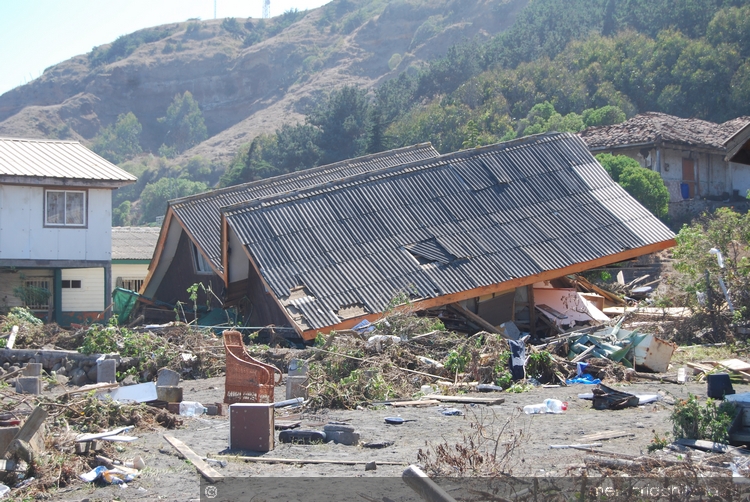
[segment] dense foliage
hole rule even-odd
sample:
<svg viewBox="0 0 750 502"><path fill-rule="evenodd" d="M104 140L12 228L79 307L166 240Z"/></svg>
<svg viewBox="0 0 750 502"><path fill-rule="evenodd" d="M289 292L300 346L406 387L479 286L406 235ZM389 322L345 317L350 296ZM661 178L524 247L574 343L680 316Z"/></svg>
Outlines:
<svg viewBox="0 0 750 502"><path fill-rule="evenodd" d="M625 190L656 216L662 219L666 217L668 211L669 195L668 189L658 173L641 167L635 159L621 155L613 155L605 153L597 155L596 158L614 180L620 184Z"/></svg>
<svg viewBox="0 0 750 502"><path fill-rule="evenodd" d="M176 95L166 112L166 116L158 120L166 126L165 143L160 150L160 154L169 157L182 152L206 139L208 135L203 116L198 104L189 91L185 91L183 95Z"/></svg>
<svg viewBox="0 0 750 502"><path fill-rule="evenodd" d="M116 123L104 128L100 132L94 139L92 147L93 151L110 161L118 164L141 153L140 139L140 135L142 131L142 126L134 114L131 112L119 115Z"/></svg>

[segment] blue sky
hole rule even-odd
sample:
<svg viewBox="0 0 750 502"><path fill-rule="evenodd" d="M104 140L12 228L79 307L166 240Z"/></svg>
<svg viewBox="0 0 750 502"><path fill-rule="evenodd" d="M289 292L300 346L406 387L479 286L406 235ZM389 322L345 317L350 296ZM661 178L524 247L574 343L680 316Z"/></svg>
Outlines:
<svg viewBox="0 0 750 502"><path fill-rule="evenodd" d="M214 19L214 0L0 0L0 95L39 76L45 69L76 55L88 52L95 46L111 42L119 36L144 28L174 22L184 21L190 18ZM263 0L216 0L216 18L234 17L241 18L251 17L261 18ZM270 0L271 16L276 16L294 8L300 10L313 9L327 3L331 0Z"/></svg>

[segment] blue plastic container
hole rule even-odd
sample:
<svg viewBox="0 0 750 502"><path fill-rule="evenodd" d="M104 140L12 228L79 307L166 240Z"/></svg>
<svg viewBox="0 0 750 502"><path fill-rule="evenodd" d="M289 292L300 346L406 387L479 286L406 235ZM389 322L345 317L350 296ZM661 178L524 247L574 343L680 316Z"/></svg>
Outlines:
<svg viewBox="0 0 750 502"><path fill-rule="evenodd" d="M689 199L690 197L690 187L688 183L681 183L680 188L681 186L681 192L683 199Z"/></svg>

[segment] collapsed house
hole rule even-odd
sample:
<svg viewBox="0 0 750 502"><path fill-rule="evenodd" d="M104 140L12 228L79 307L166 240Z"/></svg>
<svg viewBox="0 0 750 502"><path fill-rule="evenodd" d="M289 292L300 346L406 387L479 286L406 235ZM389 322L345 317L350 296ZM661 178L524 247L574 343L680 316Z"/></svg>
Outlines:
<svg viewBox="0 0 750 502"><path fill-rule="evenodd" d="M371 171L439 156L429 142L361 157L258 181L230 187L170 201L146 279L140 289L146 317L154 321L174 319L174 312L166 306L189 302L187 288L198 282L210 286L216 297L209 298L215 307L235 307L240 311L244 320L252 325L287 323L284 316L275 318L268 312L262 313L252 308L245 298L260 298L266 293L261 289L249 290L247 282L231 283L227 282L221 251L221 207L303 188ZM150 302L151 297L158 302Z"/></svg>
<svg viewBox="0 0 750 502"><path fill-rule="evenodd" d="M376 320L398 295L405 295L417 311L453 303L498 325L515 317L515 301L537 283L666 249L674 245L674 233L610 179L577 135L551 133L385 168L251 200L221 209L221 271L229 292L242 291L252 304L258 325L290 325L304 340L314 339L317 333L350 328L365 320ZM527 296L527 311L533 312L533 300Z"/></svg>

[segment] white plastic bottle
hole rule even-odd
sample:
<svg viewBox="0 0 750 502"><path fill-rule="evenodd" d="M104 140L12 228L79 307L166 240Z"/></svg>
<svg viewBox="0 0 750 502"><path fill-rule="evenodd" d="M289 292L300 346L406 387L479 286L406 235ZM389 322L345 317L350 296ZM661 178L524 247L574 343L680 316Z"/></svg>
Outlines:
<svg viewBox="0 0 750 502"><path fill-rule="evenodd" d="M179 414L182 416L192 416L201 415L207 412L207 410L202 404L198 402L186 401L181 401L179 409Z"/></svg>
<svg viewBox="0 0 750 502"><path fill-rule="evenodd" d="M543 402L547 409L547 412L556 414L561 413L567 409L567 405L568 404L556 399L547 399Z"/></svg>
<svg viewBox="0 0 750 502"><path fill-rule="evenodd" d="M547 413L548 411L547 405L544 403L539 404L529 405L524 406L523 411L527 414L538 414Z"/></svg>

